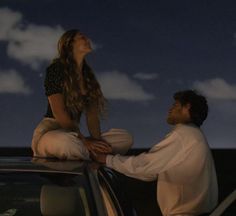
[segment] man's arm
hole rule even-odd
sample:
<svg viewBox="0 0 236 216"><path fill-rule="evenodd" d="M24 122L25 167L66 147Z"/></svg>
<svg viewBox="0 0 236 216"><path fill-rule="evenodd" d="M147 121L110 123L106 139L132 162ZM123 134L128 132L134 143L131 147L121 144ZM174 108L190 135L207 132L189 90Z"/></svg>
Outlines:
<svg viewBox="0 0 236 216"><path fill-rule="evenodd" d="M151 181L156 179L159 173L163 172L173 167L179 163L184 160L183 153L183 149L181 143L180 137L176 133L172 133L172 134L162 141L151 148L149 152L141 154L137 156L132 156L110 155L97 155L95 159L100 162L105 163L109 167L126 175L132 177L140 179L146 181Z"/></svg>

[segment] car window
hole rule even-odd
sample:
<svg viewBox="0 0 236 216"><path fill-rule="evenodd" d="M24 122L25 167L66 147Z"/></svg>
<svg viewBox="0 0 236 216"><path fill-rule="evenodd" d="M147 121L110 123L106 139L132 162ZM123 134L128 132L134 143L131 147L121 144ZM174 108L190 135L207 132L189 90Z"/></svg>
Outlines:
<svg viewBox="0 0 236 216"><path fill-rule="evenodd" d="M21 215L35 215L33 216L42 215L82 215L87 216L92 215L96 215L90 193L86 180L83 175L55 173L50 173L12 172L2 172L0 175L0 216Z"/></svg>

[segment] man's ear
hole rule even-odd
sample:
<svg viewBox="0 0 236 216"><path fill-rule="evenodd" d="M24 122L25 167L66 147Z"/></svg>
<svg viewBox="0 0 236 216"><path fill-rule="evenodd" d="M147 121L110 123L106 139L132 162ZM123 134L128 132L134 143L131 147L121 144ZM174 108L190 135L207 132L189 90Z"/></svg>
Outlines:
<svg viewBox="0 0 236 216"><path fill-rule="evenodd" d="M191 108L191 104L189 103L188 103L183 106L185 110L189 112L190 108Z"/></svg>
<svg viewBox="0 0 236 216"><path fill-rule="evenodd" d="M189 110L190 110L191 106L191 105L192 104L188 103L184 106Z"/></svg>
<svg viewBox="0 0 236 216"><path fill-rule="evenodd" d="M192 104L188 103L185 105L184 106L183 113L184 111L186 118L187 116L187 122L191 119L190 112L191 105Z"/></svg>

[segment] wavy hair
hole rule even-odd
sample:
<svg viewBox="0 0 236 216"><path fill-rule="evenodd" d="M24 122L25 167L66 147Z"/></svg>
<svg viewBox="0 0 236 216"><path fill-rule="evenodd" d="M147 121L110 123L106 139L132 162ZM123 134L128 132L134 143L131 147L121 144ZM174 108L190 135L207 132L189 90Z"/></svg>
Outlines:
<svg viewBox="0 0 236 216"><path fill-rule="evenodd" d="M76 71L77 70L77 66L73 56L73 44L75 36L81 32L76 29L71 29L73 30L66 31L61 37L58 42L58 58L53 61L59 61L62 63L65 75L65 78L63 92L65 104L67 108L71 115L76 116L89 107L87 106L94 106L92 105L98 106L99 114L103 116L105 113L105 108L106 100L104 97L99 84L91 68L84 59L82 69L87 94L85 96L81 94L80 90L78 87L78 81L80 77Z"/></svg>

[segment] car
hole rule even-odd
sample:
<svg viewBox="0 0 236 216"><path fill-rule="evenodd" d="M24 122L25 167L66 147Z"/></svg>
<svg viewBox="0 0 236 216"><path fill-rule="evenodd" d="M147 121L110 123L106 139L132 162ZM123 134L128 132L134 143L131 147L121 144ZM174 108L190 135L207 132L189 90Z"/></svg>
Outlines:
<svg viewBox="0 0 236 216"><path fill-rule="evenodd" d="M126 198L125 193L122 189L122 184L114 171L106 167L100 166L96 163L87 161L71 161L65 160L24 157L0 157L0 216L27 215L68 216L73 215L96 216L127 216L125 215L133 216L137 215L135 210Z"/></svg>
<svg viewBox="0 0 236 216"><path fill-rule="evenodd" d="M236 215L236 189L228 195L214 210L209 216L231 216Z"/></svg>

